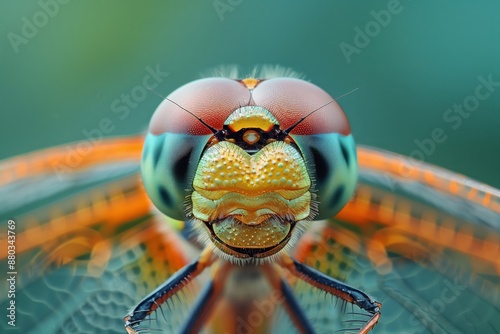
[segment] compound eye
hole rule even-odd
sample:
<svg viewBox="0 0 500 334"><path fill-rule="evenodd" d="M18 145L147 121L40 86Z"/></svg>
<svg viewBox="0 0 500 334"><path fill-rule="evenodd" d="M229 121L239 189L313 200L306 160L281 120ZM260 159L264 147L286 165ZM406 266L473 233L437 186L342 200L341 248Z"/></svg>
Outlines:
<svg viewBox="0 0 500 334"><path fill-rule="evenodd" d="M247 88L240 83L234 80L223 78L208 78L192 82L185 85L172 92L168 97L171 101L165 100L158 106L151 120L149 127L149 132L155 135L159 135L167 132L172 133L181 133L193 135L206 135L211 133L209 129L195 118L198 117L215 129L222 129L224 122L230 114L240 106L248 104L250 97L250 93ZM194 117L185 110L188 110L197 117Z"/></svg>
<svg viewBox="0 0 500 334"><path fill-rule="evenodd" d="M276 78L263 81L253 90L253 99L257 105L271 111L278 121L282 129L286 129L294 124L303 117L312 111L328 103L329 103L307 118L291 131L291 134L300 135L307 135L325 133L339 133L345 135L349 135L351 131L349 123L342 109L332 97L322 89L315 85L306 81L292 78Z"/></svg>

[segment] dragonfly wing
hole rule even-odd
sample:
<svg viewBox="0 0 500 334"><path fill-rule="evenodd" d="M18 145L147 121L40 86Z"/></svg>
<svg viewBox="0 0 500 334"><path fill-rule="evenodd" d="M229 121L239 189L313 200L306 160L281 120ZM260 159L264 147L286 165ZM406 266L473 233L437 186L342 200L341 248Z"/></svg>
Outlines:
<svg viewBox="0 0 500 334"><path fill-rule="evenodd" d="M188 261L192 252L171 227L153 216L138 174L142 137L104 141L76 159L68 147L51 149L0 163L0 195L5 204L0 209L1 221L16 221L16 308L18 325L25 332L70 333L123 332L122 318L130 308ZM499 315L499 200L498 191L460 176L425 165L408 162L401 157L360 147L360 184L355 197L335 219L314 225L297 247L296 257L303 262L369 293L383 303L382 316L376 332L449 333L494 333ZM303 284L295 283L299 301L319 332L330 333L332 327L352 331L359 327L361 316L341 302L336 309L334 301ZM187 307L180 296L177 304L162 309L185 316ZM0 306L6 308L10 300L2 294ZM7 238L1 237L0 248L7 249ZM7 256L4 252L0 260L7 268ZM3 281L0 288L8 291L7 282ZM164 321L172 328L179 327L171 321ZM292 323L283 321L280 330Z"/></svg>
<svg viewBox="0 0 500 334"><path fill-rule="evenodd" d="M0 196L5 203L0 210L2 221L15 220L15 234L16 257L15 270L16 287L15 298L17 327L26 333L124 333L123 318L132 306L185 264L190 257L185 244L172 227L152 214L151 205L143 189L138 171L142 144L142 137L105 140L68 166L68 154L77 154L64 147L37 152L0 163ZM11 299L2 293L0 304L5 311ZM0 255L3 268L7 267L7 254L3 251ZM7 249L8 242L2 232L1 249ZM0 284L3 291L9 290L4 279ZM4 330L11 327L5 321L1 323Z"/></svg>
<svg viewBox="0 0 500 334"><path fill-rule="evenodd" d="M409 161L405 158L391 153L360 147L358 151L360 167L360 180L356 194L347 206L331 221L314 223L312 228L302 239L296 250L296 257L303 262L366 292L382 302L382 317L374 332L389 333L498 333L500 312L500 236L499 191L459 175L428 165ZM315 311L309 312L312 316L323 317L317 320L326 333L330 327L338 328L338 321L344 322L341 328L353 328L350 318L351 309L347 306L345 315L336 320L325 309L329 307L316 298L302 296L304 307Z"/></svg>

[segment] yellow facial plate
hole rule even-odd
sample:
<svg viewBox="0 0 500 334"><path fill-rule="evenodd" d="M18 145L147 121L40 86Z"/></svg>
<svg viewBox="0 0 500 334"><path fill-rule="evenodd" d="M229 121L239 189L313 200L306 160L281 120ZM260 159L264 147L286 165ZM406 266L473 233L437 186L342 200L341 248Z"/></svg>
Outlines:
<svg viewBox="0 0 500 334"><path fill-rule="evenodd" d="M207 199L215 200L230 192L253 196L274 192L289 200L300 197L309 190L311 183L303 158L295 148L285 142L277 141L266 146L254 155L250 155L238 146L229 142L221 142L209 148L200 160L193 184L195 191Z"/></svg>

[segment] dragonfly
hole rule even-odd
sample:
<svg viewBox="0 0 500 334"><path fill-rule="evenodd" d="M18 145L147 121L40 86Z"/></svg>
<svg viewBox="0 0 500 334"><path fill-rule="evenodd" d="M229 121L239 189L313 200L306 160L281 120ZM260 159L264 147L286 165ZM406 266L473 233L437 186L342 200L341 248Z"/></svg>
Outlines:
<svg viewBox="0 0 500 334"><path fill-rule="evenodd" d="M63 145L7 159L0 163L0 190L2 226L0 250L15 249L15 257L4 250L0 255L4 269L13 264L14 281L2 280L0 289L14 293L0 296L0 307L8 315L1 328L24 333L385 333L498 333L500 326L500 191L467 177L390 152L355 144L346 116L334 98L315 85L289 75L264 74L245 78L206 78L184 85L165 98L152 117L148 134ZM7 236L8 227L15 233L15 239ZM7 310L14 300L14 312Z"/></svg>

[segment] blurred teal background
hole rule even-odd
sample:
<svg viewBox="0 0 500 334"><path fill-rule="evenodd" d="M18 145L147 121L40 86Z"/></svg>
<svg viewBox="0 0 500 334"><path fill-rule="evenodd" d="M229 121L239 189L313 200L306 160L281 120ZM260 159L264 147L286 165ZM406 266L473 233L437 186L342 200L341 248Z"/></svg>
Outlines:
<svg viewBox="0 0 500 334"><path fill-rule="evenodd" d="M176 88L199 77L201 73L217 65L238 64L248 73L255 64L280 64L305 74L308 79L336 97L359 86L359 91L339 100L350 120L357 142L408 155L419 149L415 141L429 139L434 128L442 128L447 140L435 145L434 152L423 155L426 161L454 170L500 188L500 84L493 88L488 97L458 125L458 120L445 122L446 110L474 95L481 76L500 83L500 1L430 0L401 0L399 6L391 7L394 1L317 1L313 2L228 0L186 2L176 1L64 1L2 1L0 5L0 97L1 103L0 128L0 159L42 148L85 139L83 132L97 129L102 118L109 118L113 124L108 136L133 134L144 131L160 99L150 93L131 104L128 115L113 112L113 101L133 91L148 73L147 67L169 73L156 89L166 95ZM374 20L376 15L389 7L396 12L381 25ZM364 31L368 24L372 37L355 39L358 28ZM361 46L347 59L340 45L356 47Z"/></svg>

